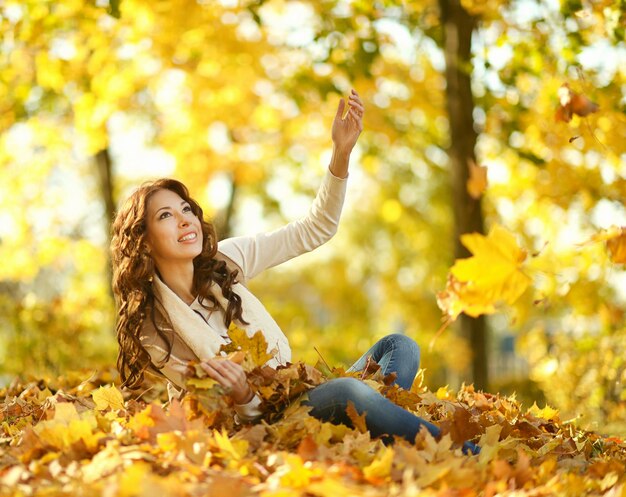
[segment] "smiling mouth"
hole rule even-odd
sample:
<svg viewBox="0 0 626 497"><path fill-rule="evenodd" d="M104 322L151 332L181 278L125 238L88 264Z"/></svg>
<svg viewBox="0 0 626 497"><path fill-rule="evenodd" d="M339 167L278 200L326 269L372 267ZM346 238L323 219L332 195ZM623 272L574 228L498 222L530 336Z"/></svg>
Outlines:
<svg viewBox="0 0 626 497"><path fill-rule="evenodd" d="M195 240L197 238L197 234L195 233L190 233L178 239L178 242L183 242L191 240Z"/></svg>

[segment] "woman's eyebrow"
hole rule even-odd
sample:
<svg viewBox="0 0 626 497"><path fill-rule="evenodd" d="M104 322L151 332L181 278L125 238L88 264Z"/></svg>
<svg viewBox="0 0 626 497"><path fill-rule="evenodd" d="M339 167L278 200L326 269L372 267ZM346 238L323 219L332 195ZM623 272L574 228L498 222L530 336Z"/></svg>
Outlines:
<svg viewBox="0 0 626 497"><path fill-rule="evenodd" d="M155 215L160 211L164 209L171 209L171 207L169 206L164 206L160 208L155 212ZM181 206L185 204L189 204L190 203L184 200L180 203Z"/></svg>

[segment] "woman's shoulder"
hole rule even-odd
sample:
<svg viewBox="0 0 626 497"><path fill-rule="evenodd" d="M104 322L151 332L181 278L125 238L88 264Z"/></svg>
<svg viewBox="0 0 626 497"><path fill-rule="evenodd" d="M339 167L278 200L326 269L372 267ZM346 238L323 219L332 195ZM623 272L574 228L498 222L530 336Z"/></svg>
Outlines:
<svg viewBox="0 0 626 497"><path fill-rule="evenodd" d="M164 337L162 336L164 333L173 337L173 328L164 317L157 309L148 308L140 330L139 339L144 347L147 346L156 346L167 349L167 343Z"/></svg>
<svg viewBox="0 0 626 497"><path fill-rule="evenodd" d="M183 362L193 360L197 361L198 359L196 355L174 331L173 328L165 318L159 313L155 311L154 322L149 313L142 324L139 339L143 347L154 355L161 356L161 361L171 348L171 357L179 362Z"/></svg>

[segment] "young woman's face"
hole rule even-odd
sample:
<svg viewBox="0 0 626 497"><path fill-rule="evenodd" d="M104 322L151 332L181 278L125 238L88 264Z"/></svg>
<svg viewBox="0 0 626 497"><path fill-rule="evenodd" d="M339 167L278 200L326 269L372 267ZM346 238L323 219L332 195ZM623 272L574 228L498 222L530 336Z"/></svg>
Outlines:
<svg viewBox="0 0 626 497"><path fill-rule="evenodd" d="M203 237L200 221L191 210L191 206L176 193L165 188L154 193L150 198L147 205L147 246L157 265L170 262L181 262L187 260L192 260L202 252Z"/></svg>

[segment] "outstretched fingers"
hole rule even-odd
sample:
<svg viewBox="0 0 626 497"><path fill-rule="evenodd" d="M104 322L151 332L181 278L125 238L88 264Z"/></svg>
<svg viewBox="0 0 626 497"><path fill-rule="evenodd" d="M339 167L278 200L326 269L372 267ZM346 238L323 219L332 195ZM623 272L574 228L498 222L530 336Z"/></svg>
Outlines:
<svg viewBox="0 0 626 497"><path fill-rule="evenodd" d="M354 93L353 92L349 97L349 101L348 103L351 108L351 109L356 111L358 115L363 115L365 110L363 104L358 95L355 91Z"/></svg>
<svg viewBox="0 0 626 497"><path fill-rule="evenodd" d="M343 118L343 116L345 108L345 101L342 97L339 102L336 114L336 118L341 119Z"/></svg>

